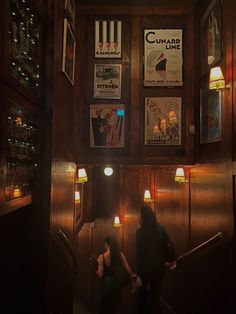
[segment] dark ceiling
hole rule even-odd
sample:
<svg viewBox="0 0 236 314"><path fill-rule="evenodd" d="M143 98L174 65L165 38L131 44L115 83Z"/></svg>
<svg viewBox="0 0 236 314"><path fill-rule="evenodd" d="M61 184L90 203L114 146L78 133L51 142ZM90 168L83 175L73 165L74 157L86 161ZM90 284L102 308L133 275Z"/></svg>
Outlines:
<svg viewBox="0 0 236 314"><path fill-rule="evenodd" d="M196 3L200 1L201 0L76 0L77 4L86 5L100 5L98 6L105 5L113 5L132 6L136 6L134 5L140 6L144 6L171 7L191 7L195 5Z"/></svg>

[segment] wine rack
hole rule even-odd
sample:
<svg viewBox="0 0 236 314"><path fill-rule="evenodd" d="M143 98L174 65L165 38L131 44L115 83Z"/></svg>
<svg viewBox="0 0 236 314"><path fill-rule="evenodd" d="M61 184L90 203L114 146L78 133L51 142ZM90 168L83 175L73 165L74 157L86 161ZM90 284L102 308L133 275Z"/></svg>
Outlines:
<svg viewBox="0 0 236 314"><path fill-rule="evenodd" d="M37 164L37 136L38 132L37 117L35 113L29 111L21 106L10 100L8 100L7 129L7 140L6 181L5 196L7 201L15 199L33 193Z"/></svg>
<svg viewBox="0 0 236 314"><path fill-rule="evenodd" d="M9 69L11 76L12 76L25 87L30 89L34 93L39 94L40 79L39 48L39 32L40 28L38 19L29 4L27 0L11 0L10 5L10 18L9 41Z"/></svg>

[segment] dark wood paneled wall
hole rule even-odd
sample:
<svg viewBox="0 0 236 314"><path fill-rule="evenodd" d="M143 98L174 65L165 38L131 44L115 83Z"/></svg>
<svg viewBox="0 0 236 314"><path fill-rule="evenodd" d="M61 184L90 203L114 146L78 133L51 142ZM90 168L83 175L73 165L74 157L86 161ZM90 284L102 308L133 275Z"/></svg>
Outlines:
<svg viewBox="0 0 236 314"><path fill-rule="evenodd" d="M78 46L84 48L78 51L79 75L76 103L77 109L76 128L75 132L78 139L78 145L76 149L76 162L83 163L101 164L110 162L114 163L145 164L163 164L194 163L194 136L189 134L189 125L194 124L193 118L196 75L196 63L191 61L196 58L196 50L195 19L194 10L181 8L171 9L172 8L106 6L101 8L97 6L78 6L78 14L80 22L78 24ZM184 83L183 87L167 88L143 87L143 32L144 28L176 28L183 29L183 75ZM145 97L158 97L182 97L182 141L180 146L144 146L144 109ZM124 103L126 110L126 146L121 149L103 149L89 148L89 105L101 103ZM122 20L122 59L99 60L94 58L94 22L96 18L112 18L118 18ZM120 101L93 99L94 64L102 62L121 64L123 69L122 80L122 95Z"/></svg>
<svg viewBox="0 0 236 314"><path fill-rule="evenodd" d="M94 206L95 218L93 223L87 224L82 229L75 237L78 258L83 261L80 265L81 281L79 285L80 295L83 301L95 307L98 307L98 280L92 267L89 262L89 256L100 254L104 249L104 237L109 234L116 235L131 265L135 270L135 232L139 225L139 211L143 203L143 193L146 188L151 190L153 201L150 205L156 213L158 220L165 225L175 245L178 257L205 241L219 232L223 232L225 236L225 243L229 242L233 235L233 208L232 177L231 170L225 165L217 166L199 165L186 167L185 171L188 182L181 184L174 182L175 166L125 166L115 167L116 174L112 180L106 178L102 172L102 166L99 172L96 166L96 184L100 187L96 190ZM188 280L183 276L181 267L177 272L167 278L168 287L167 292L172 285L176 290L183 280ZM128 313L135 301L128 291L125 298L124 307L124 313ZM114 214L119 214L122 221L122 227L117 229L113 227ZM206 267L206 261L212 258L210 254L206 260L202 260L202 266ZM212 254L220 254L226 247L222 246L219 252L215 250ZM170 299L177 308L179 304ZM212 268L212 276L217 275ZM192 260L193 270L196 261ZM217 269L223 266L217 263ZM224 263L229 263L229 260L225 259ZM191 277L191 267L188 273ZM201 266L197 271L201 272ZM184 293L184 288L180 294ZM208 282L209 287L212 284ZM187 270L189 266L185 266ZM196 291L192 293L200 293Z"/></svg>

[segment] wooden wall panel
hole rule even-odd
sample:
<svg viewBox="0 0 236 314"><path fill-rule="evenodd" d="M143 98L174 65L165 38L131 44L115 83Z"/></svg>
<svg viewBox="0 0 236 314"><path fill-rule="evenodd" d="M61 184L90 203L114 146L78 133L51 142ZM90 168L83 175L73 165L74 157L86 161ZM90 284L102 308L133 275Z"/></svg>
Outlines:
<svg viewBox="0 0 236 314"><path fill-rule="evenodd" d="M223 165L213 170L211 167L204 166L200 166L191 171L191 238L192 246L198 245L219 232L223 232L228 239L233 236L233 212L232 208L233 204L232 197L233 193L232 188L232 181L233 183L232 175L226 166Z"/></svg>
<svg viewBox="0 0 236 314"><path fill-rule="evenodd" d="M180 184L174 181L175 173L176 168L173 167L165 168L157 168L155 171L155 206L156 214L158 219L166 228L169 234L175 245L176 249L177 257L187 252L189 243L190 231L189 221L190 217L189 204L189 188L190 190L189 182ZM188 177L189 170L185 168L185 175L187 179Z"/></svg>
<svg viewBox="0 0 236 314"><path fill-rule="evenodd" d="M74 87L62 71L62 62L63 40L63 20L64 16L63 1L53 2L54 15L53 19L54 23L53 52L53 84L52 89L53 93L51 105L53 109L52 121L53 125L53 158L70 161L74 160L74 116L75 108L74 104L75 98L75 91ZM75 82L76 80L76 73L75 75Z"/></svg>
<svg viewBox="0 0 236 314"><path fill-rule="evenodd" d="M99 302L98 294L99 282L94 269L87 261L91 255L96 257L104 251L104 240L107 235L111 234L117 237L123 250L126 255L131 266L135 271L135 234L139 224L139 212L143 202L143 190L150 187L154 201L150 205L155 210L158 221L165 226L175 245L177 256L184 254L192 248L198 245L220 231L226 233L224 244L205 251L190 260L182 261L174 273L168 273L165 281L164 294L167 299L177 310L188 313L191 304L195 302L191 295L198 295L207 308L208 301L203 298L206 291L202 294L198 286L204 279L200 271L208 269L206 285L211 287L210 278L214 278L216 271L221 270L220 261L229 264L228 257L223 255L230 253L227 244L228 239L233 235L232 186L232 178L231 167L226 164L210 165L184 166L187 182L181 184L174 182L176 166L142 166L128 165L118 167L119 171L110 185L117 188L117 202L122 221L122 226L116 229L113 225L114 212L109 216L105 215L95 219L93 223L84 227L78 235L77 249L81 262L81 275L80 290L82 301L97 309ZM130 313L136 301L126 292L122 308L125 313ZM100 185L99 189L94 188L96 194L106 190L101 172L95 185ZM210 274L209 271L209 264L215 256L219 256L219 263L215 263ZM191 289L191 280L195 281L196 289ZM113 205L108 196L107 201L108 207ZM184 298L187 294L189 302L184 302ZM218 295L219 291L218 286L214 290ZM217 286L219 280L213 280ZM202 266L198 266L199 259ZM96 175L98 171L96 167L95 171Z"/></svg>
<svg viewBox="0 0 236 314"><path fill-rule="evenodd" d="M58 229L62 228L65 233L70 240L73 241L73 237L72 230L73 232L74 209L74 193L75 171L75 164L71 163L58 161L54 161L52 168L52 176L51 199L51 233L57 233Z"/></svg>

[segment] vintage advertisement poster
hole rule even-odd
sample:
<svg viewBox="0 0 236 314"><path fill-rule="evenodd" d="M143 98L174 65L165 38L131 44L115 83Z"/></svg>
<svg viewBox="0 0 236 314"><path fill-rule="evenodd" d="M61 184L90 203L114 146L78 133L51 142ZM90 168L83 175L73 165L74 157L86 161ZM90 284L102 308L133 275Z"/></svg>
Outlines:
<svg viewBox="0 0 236 314"><path fill-rule="evenodd" d="M118 20L96 20L95 23L95 58L121 58L121 42L122 26L122 22Z"/></svg>
<svg viewBox="0 0 236 314"><path fill-rule="evenodd" d="M201 103L200 104L200 140L201 144L209 143L219 141L221 140L221 94L219 91L215 90L201 89L200 94Z"/></svg>
<svg viewBox="0 0 236 314"><path fill-rule="evenodd" d="M125 104L90 104L90 147L101 148L121 148L125 146Z"/></svg>
<svg viewBox="0 0 236 314"><path fill-rule="evenodd" d="M201 75L206 74L210 67L213 67L222 57L222 23L221 0L211 0L209 4L203 14L200 21L200 30L201 50Z"/></svg>
<svg viewBox="0 0 236 314"><path fill-rule="evenodd" d="M62 70L65 74L73 86L74 82L74 76L75 56L75 45L76 45L74 36L70 26L67 20L68 19L64 19L64 24L63 43L63 55L62 66Z"/></svg>
<svg viewBox="0 0 236 314"><path fill-rule="evenodd" d="M95 64L94 69L94 98L113 99L120 99L121 97L121 65L107 64Z"/></svg>
<svg viewBox="0 0 236 314"><path fill-rule="evenodd" d="M144 145L181 145L181 97L150 97L145 99L145 126Z"/></svg>
<svg viewBox="0 0 236 314"><path fill-rule="evenodd" d="M162 87L183 86L183 40L182 29L148 29L144 31L144 86L164 86Z"/></svg>

